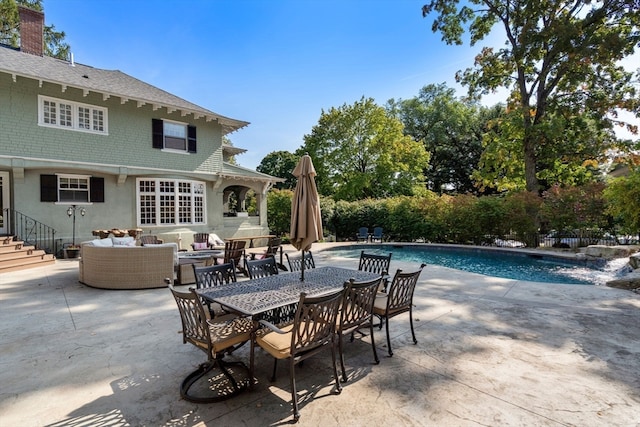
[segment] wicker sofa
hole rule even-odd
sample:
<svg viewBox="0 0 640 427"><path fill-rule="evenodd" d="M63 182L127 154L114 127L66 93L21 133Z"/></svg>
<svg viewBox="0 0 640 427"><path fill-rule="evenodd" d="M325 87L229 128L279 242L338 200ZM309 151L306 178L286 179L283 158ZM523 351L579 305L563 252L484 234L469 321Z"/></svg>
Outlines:
<svg viewBox="0 0 640 427"><path fill-rule="evenodd" d="M166 287L165 278L173 279L177 256L177 245L166 244L149 247L121 245L111 246L94 244L94 242L86 242L82 244L81 257L79 264L79 281L89 286L97 288L118 290L127 289L142 289Z"/></svg>

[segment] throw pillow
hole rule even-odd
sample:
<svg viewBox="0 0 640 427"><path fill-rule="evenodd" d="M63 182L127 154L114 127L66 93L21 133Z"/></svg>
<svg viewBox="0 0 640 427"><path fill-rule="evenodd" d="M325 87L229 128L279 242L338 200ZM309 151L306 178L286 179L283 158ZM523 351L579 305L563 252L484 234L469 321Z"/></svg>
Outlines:
<svg viewBox="0 0 640 427"><path fill-rule="evenodd" d="M193 245L193 249L196 250L203 250L208 249L208 243L206 242L194 242Z"/></svg>

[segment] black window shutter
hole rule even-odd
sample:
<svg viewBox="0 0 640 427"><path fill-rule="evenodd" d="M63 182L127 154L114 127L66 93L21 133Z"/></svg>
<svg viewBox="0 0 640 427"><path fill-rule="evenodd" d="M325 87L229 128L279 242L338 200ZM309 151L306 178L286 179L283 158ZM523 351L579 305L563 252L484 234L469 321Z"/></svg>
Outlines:
<svg viewBox="0 0 640 427"><path fill-rule="evenodd" d="M163 122L161 119L152 119L152 147L158 149L164 148Z"/></svg>
<svg viewBox="0 0 640 427"><path fill-rule="evenodd" d="M188 152L195 153L197 152L196 133L196 127L194 126L188 126L188 142L187 146L188 148Z"/></svg>
<svg viewBox="0 0 640 427"><path fill-rule="evenodd" d="M40 184L41 202L58 202L57 198L58 194L57 189L57 175L40 175Z"/></svg>
<svg viewBox="0 0 640 427"><path fill-rule="evenodd" d="M91 202L97 202L104 203L104 178L94 177L90 177L90 192Z"/></svg>

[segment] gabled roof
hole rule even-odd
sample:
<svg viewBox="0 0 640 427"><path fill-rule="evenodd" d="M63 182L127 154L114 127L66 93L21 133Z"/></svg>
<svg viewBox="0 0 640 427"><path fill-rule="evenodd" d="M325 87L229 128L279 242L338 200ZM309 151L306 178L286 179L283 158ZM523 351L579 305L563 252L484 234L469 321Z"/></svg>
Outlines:
<svg viewBox="0 0 640 427"><path fill-rule="evenodd" d="M86 93L93 92L101 94L105 100L111 97L119 97L123 102L130 101L137 102L139 107L147 104L153 106L154 110L163 107L169 112L181 110L184 115L192 113L195 119L204 118L208 121L218 121L222 127L225 135L248 125L250 123L223 116L192 103L146 83L117 70L106 70L44 56L40 56L24 53L9 47L0 46L0 71L12 75L14 82L18 76L45 82L61 85L64 91L68 86L82 90Z"/></svg>

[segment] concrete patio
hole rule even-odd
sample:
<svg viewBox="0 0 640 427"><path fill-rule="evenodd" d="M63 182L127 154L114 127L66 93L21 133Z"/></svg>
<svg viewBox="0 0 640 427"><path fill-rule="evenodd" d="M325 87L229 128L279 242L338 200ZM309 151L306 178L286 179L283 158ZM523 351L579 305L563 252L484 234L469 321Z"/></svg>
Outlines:
<svg viewBox="0 0 640 427"><path fill-rule="evenodd" d="M384 330L374 335L382 362L374 366L368 337L346 344L345 360L349 377L340 395L334 394L329 357L308 359L297 371L302 426L640 426L640 294L605 287L546 284L500 279L429 265L424 270L414 298L417 345L412 344L407 314L391 320L394 357L388 358ZM78 260L58 260L54 266L0 275L0 426L277 426L292 422L288 369L282 363L276 383L268 382L273 360L263 352L257 352L258 383L252 390L223 403L201 405L181 400L178 385L206 356L192 345L183 345L178 310L168 289L133 291L109 291L90 288L77 282ZM357 268L357 260L331 257L321 251L322 244L313 245L317 265L334 265ZM238 359L248 362L248 345L235 354ZM418 266L392 261L392 268L414 269Z"/></svg>

